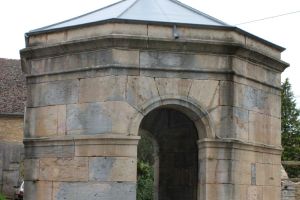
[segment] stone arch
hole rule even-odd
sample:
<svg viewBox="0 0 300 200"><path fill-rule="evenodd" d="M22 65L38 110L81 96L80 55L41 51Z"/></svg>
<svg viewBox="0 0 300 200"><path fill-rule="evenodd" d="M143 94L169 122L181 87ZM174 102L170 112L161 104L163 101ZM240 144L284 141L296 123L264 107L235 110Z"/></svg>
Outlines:
<svg viewBox="0 0 300 200"><path fill-rule="evenodd" d="M147 114L156 109L161 108L171 108L181 112L190 118L194 123L197 130L199 139L207 138L214 139L215 137L215 133L212 121L209 114L200 103L196 100L190 97L180 96L173 96L170 95L166 96L162 96L151 99L142 105L138 111L132 119L129 126L129 135L133 135L137 136L139 134L139 130L140 124L142 120Z"/></svg>
<svg viewBox="0 0 300 200"><path fill-rule="evenodd" d="M159 176L159 180L154 179L153 190L154 196L158 197L156 199L166 200L170 199L187 200L185 199L196 200L198 199L197 195L199 190L199 167L200 165L198 155L199 150L197 143L199 139L197 128L195 126L196 117L191 115L186 115L186 108L178 107L178 105L170 104L166 106L162 104L162 105L147 113L141 121L139 134L142 138L141 143L145 147L145 136L141 130L145 130L150 134L150 141L152 137L156 141L157 149L159 149L159 154L157 155L158 163L153 162L154 158L144 159L148 157L143 157L144 161L152 165L155 173ZM147 146L151 148L141 148L141 152L151 152L153 148L148 145ZM155 192L155 186L159 189ZM149 153L144 155L150 155Z"/></svg>

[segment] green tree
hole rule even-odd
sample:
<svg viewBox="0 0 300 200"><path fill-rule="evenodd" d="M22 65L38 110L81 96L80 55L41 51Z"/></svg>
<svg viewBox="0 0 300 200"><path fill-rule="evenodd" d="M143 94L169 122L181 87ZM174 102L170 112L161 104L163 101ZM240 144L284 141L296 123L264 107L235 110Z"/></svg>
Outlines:
<svg viewBox="0 0 300 200"><path fill-rule="evenodd" d="M138 145L138 153L137 174L137 200L153 200L153 192L154 172L153 166L154 162L153 154L154 150L154 147L151 139L148 135L144 134L145 135L142 135Z"/></svg>
<svg viewBox="0 0 300 200"><path fill-rule="evenodd" d="M282 124L281 128L282 134L282 145L284 149L282 156L282 160L289 161L287 160L300 161L300 117L299 119L300 114L300 110L296 106L296 102L291 86L287 78L282 84L282 94L281 98L282 102L281 107L281 120ZM299 177L300 173L300 167L284 166L290 178L291 177Z"/></svg>

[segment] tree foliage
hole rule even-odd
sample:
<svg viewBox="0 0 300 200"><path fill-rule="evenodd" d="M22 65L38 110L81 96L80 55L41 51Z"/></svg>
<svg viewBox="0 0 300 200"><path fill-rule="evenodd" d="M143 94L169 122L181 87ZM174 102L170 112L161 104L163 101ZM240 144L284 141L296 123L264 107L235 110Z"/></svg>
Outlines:
<svg viewBox="0 0 300 200"><path fill-rule="evenodd" d="M300 110L296 106L296 102L291 86L287 78L282 84L282 92L281 101L282 99L281 108L281 119L282 127L281 125L282 137L282 145L284 149L282 156L282 160L289 161L287 160L300 161ZM290 178L291 177L300 177L300 166L296 167L292 167L286 166L286 170Z"/></svg>
<svg viewBox="0 0 300 200"><path fill-rule="evenodd" d="M139 142L138 149L138 153L137 174L137 200L153 200L153 190L154 174L153 163L154 165L154 160L153 156L154 148L151 138L147 135L143 134Z"/></svg>
<svg viewBox="0 0 300 200"><path fill-rule="evenodd" d="M0 200L6 200L6 199L4 195L0 193Z"/></svg>

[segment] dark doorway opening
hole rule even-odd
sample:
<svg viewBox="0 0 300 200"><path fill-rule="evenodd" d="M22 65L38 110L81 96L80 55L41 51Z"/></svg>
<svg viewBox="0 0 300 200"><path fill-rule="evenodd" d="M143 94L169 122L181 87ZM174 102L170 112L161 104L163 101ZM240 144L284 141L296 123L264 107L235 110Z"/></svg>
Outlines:
<svg viewBox="0 0 300 200"><path fill-rule="evenodd" d="M198 152L197 143L198 137L197 130L193 122L184 114L174 109L166 108L161 108L152 111L147 115L143 119L140 126L140 136L142 137L138 147L138 160L148 164L151 168L152 172L152 184L150 181L152 192L152 199L157 200L197 200L198 178ZM138 193L142 191L138 184ZM138 178L141 178L140 174L138 174Z"/></svg>

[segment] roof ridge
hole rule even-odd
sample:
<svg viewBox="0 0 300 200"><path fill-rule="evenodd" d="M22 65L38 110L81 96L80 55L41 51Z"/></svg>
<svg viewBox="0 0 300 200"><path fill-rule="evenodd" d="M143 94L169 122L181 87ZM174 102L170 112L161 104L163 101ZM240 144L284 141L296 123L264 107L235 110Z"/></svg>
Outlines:
<svg viewBox="0 0 300 200"><path fill-rule="evenodd" d="M117 18L121 17L122 15L135 5L139 0L135 0L131 5L122 12L120 12L122 13L118 15ZM123 0L126 1L128 0Z"/></svg>
<svg viewBox="0 0 300 200"><path fill-rule="evenodd" d="M194 13L199 14L209 18L212 20L217 21L217 22L222 24L226 26L230 26L230 25L216 18L209 15L194 8L188 5L183 3L178 0L168 0L175 3L176 3L181 6L185 8L190 10L191 11L196 12Z"/></svg>

